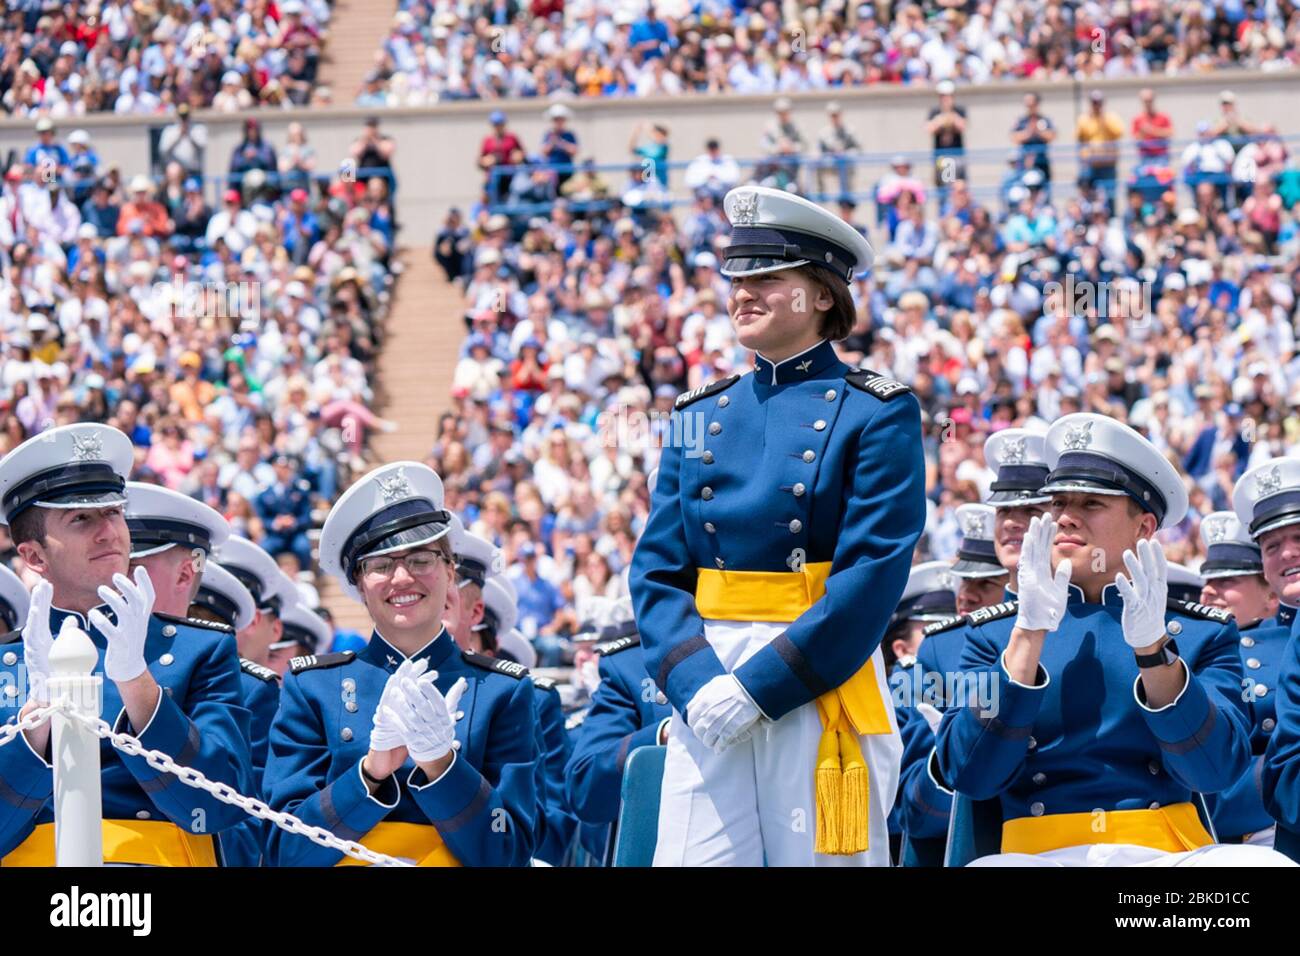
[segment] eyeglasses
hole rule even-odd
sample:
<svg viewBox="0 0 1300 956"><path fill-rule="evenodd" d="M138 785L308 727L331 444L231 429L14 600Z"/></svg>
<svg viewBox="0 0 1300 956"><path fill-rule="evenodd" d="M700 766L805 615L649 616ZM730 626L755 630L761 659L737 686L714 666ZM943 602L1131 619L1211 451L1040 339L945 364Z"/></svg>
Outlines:
<svg viewBox="0 0 1300 956"><path fill-rule="evenodd" d="M400 563L413 577L429 573L441 561L446 561L445 556L438 551L422 550L400 557L395 557L386 555L365 559L359 563L362 574L373 577L390 578Z"/></svg>

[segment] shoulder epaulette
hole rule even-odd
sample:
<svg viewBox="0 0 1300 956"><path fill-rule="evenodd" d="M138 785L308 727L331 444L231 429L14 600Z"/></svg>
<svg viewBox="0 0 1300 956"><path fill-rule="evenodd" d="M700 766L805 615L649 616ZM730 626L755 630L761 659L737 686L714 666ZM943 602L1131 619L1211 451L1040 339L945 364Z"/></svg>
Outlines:
<svg viewBox="0 0 1300 956"><path fill-rule="evenodd" d="M722 391L739 381L741 374L734 374L724 379L701 386L679 395L674 402L674 408L679 411L694 402Z"/></svg>
<svg viewBox="0 0 1300 956"><path fill-rule="evenodd" d="M1192 616L1223 623L1227 623L1232 617L1230 613L1222 609L1204 605L1199 603L1183 601L1171 598L1168 602L1168 609L1180 612Z"/></svg>
<svg viewBox="0 0 1300 956"><path fill-rule="evenodd" d="M860 390L864 391L883 401L888 400L911 391L910 387L903 383L883 376L873 371L866 369L856 369L845 373L845 379L852 385Z"/></svg>
<svg viewBox="0 0 1300 956"><path fill-rule="evenodd" d="M356 656L354 651L345 651L343 652L295 657L290 660L290 670L295 674L312 669L328 668L338 666L350 661Z"/></svg>
<svg viewBox="0 0 1300 956"><path fill-rule="evenodd" d="M274 670L241 657L240 662L241 670L245 673L266 682L275 682L278 676Z"/></svg>
<svg viewBox="0 0 1300 956"><path fill-rule="evenodd" d="M230 634L236 633L234 628L222 623L203 619L180 616L155 611L154 616L169 622L207 629Z"/></svg>
<svg viewBox="0 0 1300 956"><path fill-rule="evenodd" d="M521 679L529 674L528 668L517 662L482 655L465 650L462 655L466 662L480 668L498 673L517 679Z"/></svg>
<svg viewBox="0 0 1300 956"><path fill-rule="evenodd" d="M968 623L978 625L1012 616L1018 612L1018 601L1011 601L977 609L963 617Z"/></svg>
<svg viewBox="0 0 1300 956"><path fill-rule="evenodd" d="M16 642L21 640L22 636L22 629L16 629L0 636L0 644L7 644Z"/></svg>
<svg viewBox="0 0 1300 956"><path fill-rule="evenodd" d="M593 649L596 654L602 656L609 656L626 649L640 644L640 634L633 634L595 645Z"/></svg>
<svg viewBox="0 0 1300 956"><path fill-rule="evenodd" d="M956 615L927 625L922 631L926 637L943 632L966 622L965 615Z"/></svg>
<svg viewBox="0 0 1300 956"><path fill-rule="evenodd" d="M587 707L570 715L566 718L565 725L566 730L571 731L582 725L589 711Z"/></svg>
<svg viewBox="0 0 1300 956"><path fill-rule="evenodd" d="M535 686L546 691L557 691L558 683L555 679L533 675L532 680Z"/></svg>

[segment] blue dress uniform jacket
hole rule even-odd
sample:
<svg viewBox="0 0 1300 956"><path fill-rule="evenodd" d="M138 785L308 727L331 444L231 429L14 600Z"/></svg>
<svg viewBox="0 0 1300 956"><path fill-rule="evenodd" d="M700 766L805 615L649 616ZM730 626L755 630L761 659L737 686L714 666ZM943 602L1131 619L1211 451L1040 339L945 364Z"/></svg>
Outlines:
<svg viewBox="0 0 1300 956"><path fill-rule="evenodd" d="M569 809L564 791L564 769L568 761L572 745L565 723L561 700L554 681L547 678L534 677L537 731L541 758L537 763L539 805L535 858L555 866L561 865L576 830L577 821Z"/></svg>
<svg viewBox="0 0 1300 956"><path fill-rule="evenodd" d="M152 720L142 729L131 727L115 682L105 679L102 685L102 716L116 731L134 734L146 749L163 751L179 764L193 768L212 781L224 783L247 795L252 789L248 740L249 716L240 693L238 655L232 634L189 623L186 619L153 614L144 650L148 670L163 690ZM128 756L101 740L100 758L103 815L106 820L165 820L192 834L217 834L248 818L245 812L153 769L142 755ZM0 749L0 856L20 845L37 825L53 822L52 766L26 746L25 736ZM27 686L20 632L14 632L11 642L3 645L0 670L6 683L19 689ZM102 673L106 640L81 613L55 608L50 613L50 632L57 636L65 618L72 616L100 651L96 673ZM7 722L14 722L23 703L21 695L2 699L12 709ZM113 620L110 607L99 608Z"/></svg>
<svg viewBox="0 0 1300 956"><path fill-rule="evenodd" d="M951 791L940 786L933 777L931 761L935 748L935 735L925 717L915 710L916 703L926 702L942 713L955 703L947 698L948 689L958 690L965 685L961 681L961 656L965 641L965 624L969 622L969 615L930 625L918 649L916 663L904 676L908 697L902 702L909 704L906 722L900 721L900 730L904 744L899 787L900 824L910 838L946 838L951 809Z"/></svg>
<svg viewBox="0 0 1300 956"><path fill-rule="evenodd" d="M1240 654L1244 669L1241 692L1249 713L1252 759L1246 772L1228 790L1206 797L1218 839L1230 841L1274 826L1274 821L1265 807L1262 793L1263 756L1277 723L1276 706L1279 674L1289 634L1288 629L1261 622L1240 631Z"/></svg>
<svg viewBox="0 0 1300 956"><path fill-rule="evenodd" d="M456 739L460 743L451 767L437 780L430 782L409 758L372 797L361 776L360 763L368 751L372 717L385 685L404 657L376 632L362 651L298 659L285 678L280 708L270 732L270 751L264 785L273 808L291 813L342 838L364 842L364 835L382 821L432 825L461 865L526 865L533 853L536 822L534 687L519 664L463 655L445 630L413 657L428 659L428 669L438 671L437 687L445 694L461 676L469 684L459 704ZM275 828L268 837L267 856L270 865L334 865L344 855Z"/></svg>
<svg viewBox="0 0 1300 956"><path fill-rule="evenodd" d="M1132 649L1124 642L1121 623L1122 601L1113 585L1106 586L1103 603L1084 603L1081 590L1072 586L1063 622L1044 642L1036 687L1013 682L1000 661L1015 623L1015 605L983 624L967 624L959 670L985 673L998 703L990 714L975 699L947 711L937 734L937 765L943 780L976 800L1000 796L1004 819L1105 810L1135 810L1191 801L1192 792L1213 793L1229 788L1245 771L1250 757L1248 714L1242 698L1242 670L1236 625L1225 612L1171 601L1166 618L1188 672L1188 682L1176 701L1155 712L1138 704L1138 669Z"/></svg>
<svg viewBox="0 0 1300 956"><path fill-rule="evenodd" d="M671 715L671 708L646 673L645 658L638 636L632 635L598 646L600 682L583 723L576 732L573 751L565 770L566 795L575 815L584 825L581 830L584 847L597 859L604 858L610 825L616 821L620 805L623 770L629 753L640 746L656 746L659 724Z"/></svg>
<svg viewBox="0 0 1300 956"><path fill-rule="evenodd" d="M1264 699L1273 698L1275 727L1265 749L1261 780L1264 805L1279 827L1278 844L1280 849L1284 841L1282 830L1289 831L1287 852L1295 858L1294 844L1300 843L1300 642L1293 631L1283 649L1280 670L1276 682L1276 694L1266 694Z"/></svg>
<svg viewBox="0 0 1300 956"><path fill-rule="evenodd" d="M254 795L264 800L263 779L268 749L269 731L279 704L280 688L278 676L269 668L241 658L240 684L243 701L250 714L250 734L249 741ZM223 862L229 866L259 866L263 860L267 823L258 819L250 818L221 835Z"/></svg>
<svg viewBox="0 0 1300 956"><path fill-rule="evenodd" d="M877 647L906 584L912 551L924 525L924 472L918 402L903 385L848 367L825 342L776 366L758 355L754 373L733 377L679 397L673 417L674 439L664 447L651 513L632 560L631 582L649 673L681 714L700 687L726 671L705 637L694 599L699 568L787 573L805 563L832 562L823 597L734 673L763 713L774 720L844 683L862 668Z"/></svg>

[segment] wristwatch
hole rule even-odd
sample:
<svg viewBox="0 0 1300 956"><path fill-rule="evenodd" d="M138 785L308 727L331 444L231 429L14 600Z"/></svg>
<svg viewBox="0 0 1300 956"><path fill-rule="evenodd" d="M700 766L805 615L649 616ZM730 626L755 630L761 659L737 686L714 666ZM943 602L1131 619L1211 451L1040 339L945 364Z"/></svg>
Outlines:
<svg viewBox="0 0 1300 956"><path fill-rule="evenodd" d="M1155 652L1148 654L1135 654L1135 659L1140 669L1171 665L1179 660L1178 648L1174 639L1170 638L1163 642Z"/></svg>

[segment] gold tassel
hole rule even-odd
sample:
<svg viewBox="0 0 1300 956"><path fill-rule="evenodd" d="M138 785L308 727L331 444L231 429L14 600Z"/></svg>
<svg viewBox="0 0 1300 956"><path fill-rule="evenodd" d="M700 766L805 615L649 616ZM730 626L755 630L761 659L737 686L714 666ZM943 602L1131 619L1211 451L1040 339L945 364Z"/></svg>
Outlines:
<svg viewBox="0 0 1300 956"><path fill-rule="evenodd" d="M842 804L840 816L839 853L849 855L867 851L869 847L869 775L859 741L852 731L840 730L838 734L841 763L843 767Z"/></svg>
<svg viewBox="0 0 1300 956"><path fill-rule="evenodd" d="M841 813L844 801L842 768L837 733L833 727L826 727L819 742L817 770L815 774L816 819L815 824L815 852L819 854L836 854L841 838Z"/></svg>

